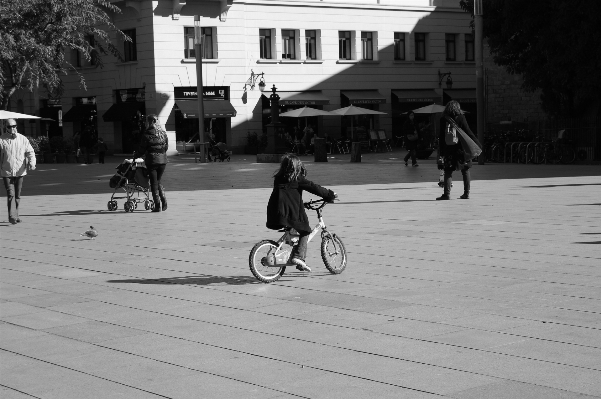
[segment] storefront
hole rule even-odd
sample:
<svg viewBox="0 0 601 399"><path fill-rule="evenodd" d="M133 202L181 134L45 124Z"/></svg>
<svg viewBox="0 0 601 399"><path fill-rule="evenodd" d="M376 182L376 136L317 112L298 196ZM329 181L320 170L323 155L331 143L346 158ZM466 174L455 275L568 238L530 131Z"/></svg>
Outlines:
<svg viewBox="0 0 601 399"><path fill-rule="evenodd" d="M74 134L82 131L87 128L97 131L97 115L96 96L91 96L89 97L78 97L74 98L75 105L72 107L63 115L62 122L69 122L74 123L73 130Z"/></svg>
<svg viewBox="0 0 601 399"><path fill-rule="evenodd" d="M281 92L277 92L280 98L279 103L279 114L307 106L313 108L323 110L324 105L328 105L331 101L320 91L310 91L298 92L300 91ZM282 117L278 121L284 125L284 131L292 137L296 136L297 139L301 139L303 135L302 133L307 125L311 126L315 134L319 136L319 133L323 128L320 117L295 118ZM262 123L264 127L271 122L271 111L269 93L264 93L262 97Z"/></svg>
<svg viewBox="0 0 601 399"><path fill-rule="evenodd" d="M40 115L42 118L40 122L41 129L40 135L50 137L59 136L63 136L62 122L63 120L62 107L60 99L46 99L42 101L40 109ZM35 122L35 119L30 121Z"/></svg>
<svg viewBox="0 0 601 399"><path fill-rule="evenodd" d="M392 90L391 101L392 99L392 122L393 136L403 136L402 128L407 119L407 112L432 104L437 104L442 105L442 96L431 89L409 89L405 90ZM435 127L436 119L435 115L429 114L416 114L415 121L417 125L422 127L422 140L425 146L432 146L435 138Z"/></svg>
<svg viewBox="0 0 601 399"><path fill-rule="evenodd" d="M451 100L455 100L459 102L462 110L465 111L465 116L471 130L475 133L477 124L477 106L476 89L445 89L443 94L444 104Z"/></svg>
<svg viewBox="0 0 601 399"><path fill-rule="evenodd" d="M348 138L353 137L360 141L369 141L369 130L379 129L379 115L367 115L357 115L342 118L341 125L341 137ZM340 92L341 106L342 108L353 105L370 110L379 111L379 104L386 103L386 97L376 90L344 90ZM351 134L351 125L355 129L354 135ZM353 119L351 124L351 117Z"/></svg>
<svg viewBox="0 0 601 399"><path fill-rule="evenodd" d="M121 143L122 152L128 154L133 152L139 139L139 135L143 128L144 115L146 114L145 103L145 88L132 88L126 89L115 90L115 103L101 116L105 122L114 122L115 144Z"/></svg>
<svg viewBox="0 0 601 399"><path fill-rule="evenodd" d="M205 137L201 139L203 142L210 137L216 142L228 143L228 139L231 129L231 117L235 117L237 112L230 102L229 94L231 89L227 86L204 86L203 91L204 125ZM198 133L199 129L198 100L197 91L197 87L174 87L174 91L175 105L172 112L175 118L176 142L181 143L194 142L199 141Z"/></svg>

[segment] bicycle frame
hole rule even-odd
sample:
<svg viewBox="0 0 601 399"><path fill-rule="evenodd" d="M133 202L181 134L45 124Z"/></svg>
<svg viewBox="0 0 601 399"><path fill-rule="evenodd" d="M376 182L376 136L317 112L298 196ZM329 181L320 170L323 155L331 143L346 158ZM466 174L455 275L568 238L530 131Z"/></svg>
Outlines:
<svg viewBox="0 0 601 399"><path fill-rule="evenodd" d="M278 246L275 250L274 256L276 260L276 263L270 267L294 266L295 265L289 262L291 253L288 249L282 250L283 243L287 243L291 246L296 244L299 236L290 232L292 230L287 228L283 235L277 241ZM322 209L316 209L318 216L318 223L309 234L308 241L309 243L321 229L323 237L324 234L329 234L325 223L322 216Z"/></svg>

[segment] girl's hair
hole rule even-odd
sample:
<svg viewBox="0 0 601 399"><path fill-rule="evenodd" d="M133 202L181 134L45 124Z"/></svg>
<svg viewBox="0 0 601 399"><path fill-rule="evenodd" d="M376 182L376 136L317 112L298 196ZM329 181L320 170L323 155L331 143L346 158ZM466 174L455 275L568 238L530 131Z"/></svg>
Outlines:
<svg viewBox="0 0 601 399"><path fill-rule="evenodd" d="M292 154L286 154L282 156L280 168L274 175L274 177L278 177L282 176L286 178L289 182L296 181L301 176L305 177L307 173L306 169L300 159L296 155Z"/></svg>
<svg viewBox="0 0 601 399"><path fill-rule="evenodd" d="M453 117L461 114L461 110L460 105L457 101L453 100L452 100L447 103L447 104L445 108L444 113Z"/></svg>

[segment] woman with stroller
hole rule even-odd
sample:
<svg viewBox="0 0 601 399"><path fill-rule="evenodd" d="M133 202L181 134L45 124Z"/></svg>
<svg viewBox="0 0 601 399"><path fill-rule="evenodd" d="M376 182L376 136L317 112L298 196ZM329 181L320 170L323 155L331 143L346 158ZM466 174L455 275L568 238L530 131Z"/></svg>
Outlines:
<svg viewBox="0 0 601 399"><path fill-rule="evenodd" d="M274 187L267 206L267 228L277 230L286 227L294 228L299 234L299 241L292 251L290 262L296 265L297 270L310 272L311 270L305 262L308 240L311 230L302 199L302 192L306 191L321 197L330 202L337 198L337 194L306 179L306 169L298 157L293 154L286 154L282 157L280 168L274 175Z"/></svg>
<svg viewBox="0 0 601 399"><path fill-rule="evenodd" d="M157 115L151 114L146 117L146 127L141 139L140 145L140 149L143 153L145 162L149 175L154 206L153 212L159 212L167 210L167 203L165 191L161 181L164 172L168 161L166 154L168 147L168 138L166 133L159 123Z"/></svg>

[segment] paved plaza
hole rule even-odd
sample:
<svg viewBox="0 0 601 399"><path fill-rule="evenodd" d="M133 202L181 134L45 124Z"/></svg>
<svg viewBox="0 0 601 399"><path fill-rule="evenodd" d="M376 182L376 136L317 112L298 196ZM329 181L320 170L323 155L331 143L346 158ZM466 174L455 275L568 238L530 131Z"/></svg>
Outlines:
<svg viewBox="0 0 601 399"><path fill-rule="evenodd" d="M434 201L441 194L435 160L423 160L417 168L403 166L403 152L364 155L362 163L349 163L349 155L335 155L326 163L315 163L306 156L309 179L336 191L342 201L324 208L324 218L330 229L341 237L348 251L348 267L341 275L330 275L321 262L318 240L310 243L307 264L313 268L312 274L289 268L278 282L263 285L252 276L248 266L249 250L261 239L278 239L278 233L265 228L265 210L276 164L256 164L253 156L235 155L230 163L196 164L192 156L172 157L164 178L169 202L169 211L155 215L144 210L124 213L122 199L115 213L105 207L112 194L108 181L123 158L109 157L105 165L42 164L25 179L19 225L9 225L5 210L0 211L0 397L4 399L39 398L73 399L92 398L399 398L510 399L601 398L601 167L597 165L536 165L494 164L473 166L472 199L457 200L462 191L461 173L456 173L451 201ZM92 224L100 234L94 241L80 236ZM311 224L316 223L315 212L309 213Z"/></svg>

